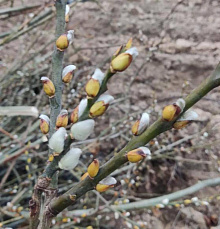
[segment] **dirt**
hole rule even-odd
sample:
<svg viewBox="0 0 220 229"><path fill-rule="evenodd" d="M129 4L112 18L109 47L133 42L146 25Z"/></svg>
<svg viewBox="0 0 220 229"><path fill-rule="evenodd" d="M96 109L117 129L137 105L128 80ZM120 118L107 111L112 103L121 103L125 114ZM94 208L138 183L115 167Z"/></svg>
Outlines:
<svg viewBox="0 0 220 229"><path fill-rule="evenodd" d="M71 111L85 94L84 86L96 67L100 67L104 71L109 67L109 59L120 44L124 44L133 36L133 43L138 49L139 55L127 70L114 76L108 85L109 91L115 98L116 102L108 111L105 116L97 119L98 124L93 137L98 136L105 129L109 127L108 134L121 133L111 139L107 137L104 141L91 143L82 162L87 165L91 153L98 156L103 163L126 144L127 140L131 137L130 126L142 111L149 111L151 115L151 124L156 119L165 105L175 102L179 98L185 96L205 79L215 68L220 58L220 41L219 37L220 23L220 2L212 0L184 0L180 1L172 0L166 1L144 0L113 0L109 1L103 0L98 3L92 2L86 2L78 3L71 11L70 21L66 29L75 29L75 39L73 45L65 52L64 65L74 64L78 67L74 80L68 87L64 88L63 101L63 107ZM193 136L181 144L174 147L170 158L162 158L141 164L130 171L119 174L117 178L120 182L124 179L125 185L119 182L115 190L121 193L120 200L128 199L134 201L140 198L149 198L180 190L196 183L201 180L218 177L220 165L219 161L220 107L220 89L216 88L193 107L199 115L199 120L180 131L172 130L159 136L149 144L152 153L180 139ZM5 76L0 86L1 96L0 102L1 106L10 105L37 105L40 112L49 112L48 100L41 91L40 77L44 75L51 76L51 65L50 53L54 45L50 44L38 54L38 52L54 35L54 19L13 41L0 47L1 53L1 77ZM165 229L184 228L215 228L219 224L210 219L216 214L219 219L219 201L216 197L220 191L220 187L204 188L195 195L204 200L208 200L210 204L201 206L190 204L191 214L187 206L177 207L166 207L162 209L154 209L131 211L128 219L144 222L143 228ZM96 228L131 228L129 222L110 213L102 214L102 219L97 227L93 217L81 218L82 226L92 225ZM24 14L8 18L0 22L1 34L17 26L30 17L30 12ZM13 73L8 72L21 60L18 56L28 59L33 53L37 53L35 59L21 66ZM10 132L15 126L20 125L23 119L13 118L13 125L9 122L4 125L4 129ZM94 207L94 201L89 202L87 195L82 201L82 206ZM111 195L105 195L114 204L115 197ZM2 118L1 123L5 122L8 118ZM124 118L118 125L114 123ZM44 145L40 151L47 150ZM65 180L66 174L60 176ZM20 5L19 0L14 3ZM36 163L43 162L36 159ZM27 1L32 4L36 1ZM187 196L189 199L194 196Z"/></svg>

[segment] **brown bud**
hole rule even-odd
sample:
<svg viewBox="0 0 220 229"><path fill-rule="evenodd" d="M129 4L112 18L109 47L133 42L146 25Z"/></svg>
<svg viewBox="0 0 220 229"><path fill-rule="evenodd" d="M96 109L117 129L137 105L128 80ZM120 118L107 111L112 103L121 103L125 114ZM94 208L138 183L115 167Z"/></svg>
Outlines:
<svg viewBox="0 0 220 229"><path fill-rule="evenodd" d="M63 109L58 116L56 122L56 127L58 128L62 127L66 127L68 124L68 114L67 110Z"/></svg>
<svg viewBox="0 0 220 229"><path fill-rule="evenodd" d="M71 123L76 123L78 120L78 114L79 106L77 106L72 112L70 118Z"/></svg>
<svg viewBox="0 0 220 229"><path fill-rule="evenodd" d="M54 97L55 93L55 87L52 81L47 77L41 77L41 80L43 84L43 88L45 92L50 98Z"/></svg>

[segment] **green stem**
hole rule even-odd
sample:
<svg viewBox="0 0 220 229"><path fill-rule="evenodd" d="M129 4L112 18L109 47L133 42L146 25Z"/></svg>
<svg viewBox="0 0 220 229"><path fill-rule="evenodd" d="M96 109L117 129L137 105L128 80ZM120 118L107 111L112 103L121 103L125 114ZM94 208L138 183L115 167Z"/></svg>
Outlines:
<svg viewBox="0 0 220 229"><path fill-rule="evenodd" d="M76 199L77 199L95 187L98 182L109 175L114 171L127 162L126 153L131 150L147 144L151 140L158 135L172 128L173 124L180 116L180 114L174 121L170 122L164 121L161 117L155 122L143 133L139 136L133 137L123 149L109 161L104 164L100 169L98 174L93 181L88 177L84 180L80 182L68 191L62 195L55 199L53 199L50 205L50 211L55 215L57 214L73 203L69 197L69 195L76 195ZM203 97L214 88L220 85L220 63L210 77L203 82L185 98L186 105L184 109L184 112L191 107Z"/></svg>

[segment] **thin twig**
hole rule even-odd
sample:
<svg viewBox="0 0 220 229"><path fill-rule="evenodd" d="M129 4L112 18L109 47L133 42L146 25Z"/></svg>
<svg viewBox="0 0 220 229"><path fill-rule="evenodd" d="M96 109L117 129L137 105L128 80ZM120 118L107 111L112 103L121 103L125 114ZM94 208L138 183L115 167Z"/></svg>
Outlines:
<svg viewBox="0 0 220 229"><path fill-rule="evenodd" d="M121 205L113 206L112 207L117 210L128 210L146 208L151 207L161 203L165 199L169 199L167 200L172 201L197 192L202 189L206 187L208 187L220 185L220 178L211 178L213 179L209 179L202 181L201 181L198 183L185 189L166 195L150 199L138 201L126 204Z"/></svg>

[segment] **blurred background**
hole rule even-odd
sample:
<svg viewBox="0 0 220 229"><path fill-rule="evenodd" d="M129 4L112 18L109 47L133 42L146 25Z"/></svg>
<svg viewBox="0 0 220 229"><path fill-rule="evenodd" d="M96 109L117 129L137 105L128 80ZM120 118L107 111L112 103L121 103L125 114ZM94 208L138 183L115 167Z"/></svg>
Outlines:
<svg viewBox="0 0 220 229"><path fill-rule="evenodd" d="M78 166L71 172L61 171L59 177L59 193L63 193L78 181L95 156L103 164L125 145L131 137L131 126L143 111L150 113L151 123L156 120L163 107L174 102L179 98L185 96L211 73L219 61L220 55L220 2L212 0L96 0L92 1L69 1L71 9L69 22L65 30L75 29L75 40L64 54L64 66L73 64L77 66L72 83L63 86L63 108L71 112L86 95L84 88L87 81L98 66L103 71L108 69L111 56L119 46L133 37L133 45L138 48L139 55L126 71L113 76L108 85L109 91L116 99L102 117L97 118L95 132L88 141L73 143L84 150ZM144 161L138 164L128 164L114 173L118 181L115 188L101 195L90 191L74 205L53 220L53 228L115 228L119 229L134 228L135 222L139 222L140 228L159 229L219 228L219 219L220 187L215 187L202 189L193 196L185 196L176 202L161 209L157 207L125 211L120 214L108 207L155 197L189 187L201 180L218 177L220 170L220 91L218 87L196 104L194 108L200 119L180 131L172 130L162 134L148 144L152 154L152 161ZM38 114L49 114L49 98L44 94L40 80L42 76L51 77L51 59L54 43L55 19L54 1L0 0L0 205L0 228L28 228L28 205L36 179L43 170L47 159L47 137L42 135L39 128ZM196 205L185 201L196 196L202 201ZM13 106L24 106L19 109Z"/></svg>

